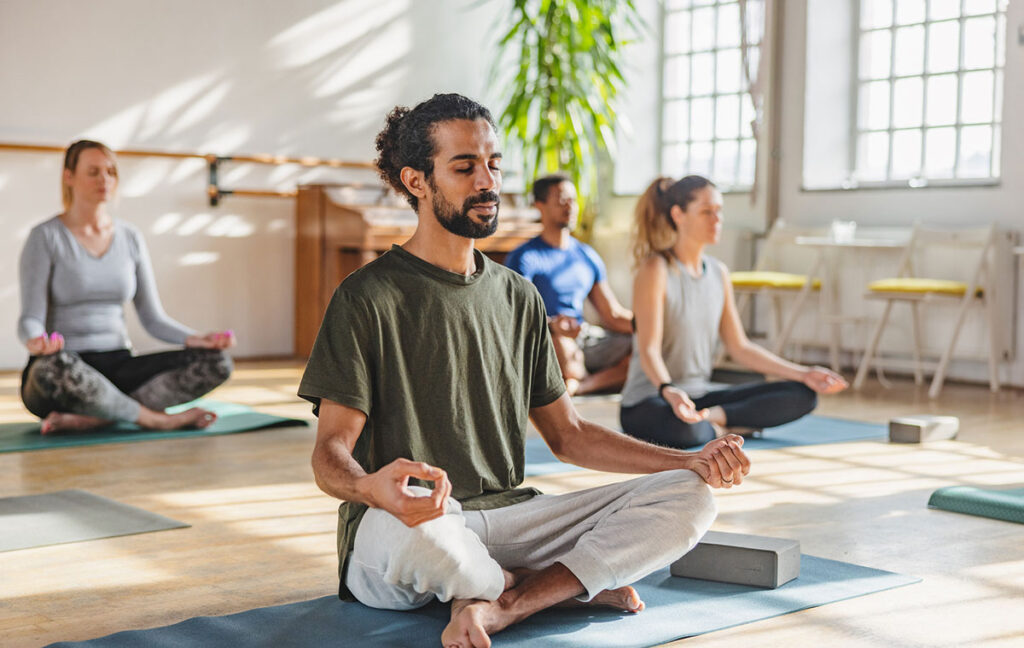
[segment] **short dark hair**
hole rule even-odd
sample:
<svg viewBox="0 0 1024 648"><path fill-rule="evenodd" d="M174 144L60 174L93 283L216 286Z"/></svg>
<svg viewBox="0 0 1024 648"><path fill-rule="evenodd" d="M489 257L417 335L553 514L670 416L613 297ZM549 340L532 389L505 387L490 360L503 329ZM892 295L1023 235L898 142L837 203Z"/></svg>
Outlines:
<svg viewBox="0 0 1024 648"><path fill-rule="evenodd" d="M462 95L451 93L447 94L436 94L430 99L420 103L412 109L397 105L387 117L385 128L376 136L376 146L379 156L375 163L382 180L404 195L414 210L418 208L418 200L405 186L400 177L402 168L409 167L423 172L428 180L433 174L433 158L436 153L436 144L433 137L433 131L436 124L447 121L485 119L494 129L495 125L489 109Z"/></svg>
<svg viewBox="0 0 1024 648"><path fill-rule="evenodd" d="M533 185L532 191L535 202L544 202L547 200L550 190L554 187L564 182L572 182L572 179L567 174L559 172L541 177L536 180Z"/></svg>

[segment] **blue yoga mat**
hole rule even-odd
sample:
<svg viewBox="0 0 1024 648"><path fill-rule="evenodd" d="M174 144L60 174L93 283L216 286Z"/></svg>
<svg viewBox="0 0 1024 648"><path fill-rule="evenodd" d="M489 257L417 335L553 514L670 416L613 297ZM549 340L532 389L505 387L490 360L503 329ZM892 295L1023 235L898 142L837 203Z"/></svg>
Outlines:
<svg viewBox="0 0 1024 648"><path fill-rule="evenodd" d="M800 446L857 441L888 438L886 425L820 416L810 415L788 424L764 430L761 436L744 440L744 450L774 449L795 446ZM539 438L528 438L526 445L526 461L525 474L530 477L583 469L576 466L561 462L552 454L543 440Z"/></svg>
<svg viewBox="0 0 1024 648"><path fill-rule="evenodd" d="M307 426L309 422L257 412L244 405L211 400L202 399L167 409L172 413L194 407L201 407L217 413L218 419L207 428L163 431L145 430L134 424L120 423L101 429L85 432L69 432L41 435L39 423L0 424L0 453L54 448L189 437L230 434L278 427Z"/></svg>
<svg viewBox="0 0 1024 648"><path fill-rule="evenodd" d="M916 578L847 563L803 555L800 577L775 590L672 577L666 568L643 579L635 586L648 607L636 616L605 608L548 609L492 637L496 648L574 647L643 648L917 582ZM247 611L223 617L199 617L161 628L123 632L84 642L53 644L51 648L64 647L100 648L157 647L192 648L219 646L258 648L280 648L326 646L357 646L364 648L436 645L448 619L448 607L437 603L408 613L377 610L355 603L342 603L334 595L308 601Z"/></svg>

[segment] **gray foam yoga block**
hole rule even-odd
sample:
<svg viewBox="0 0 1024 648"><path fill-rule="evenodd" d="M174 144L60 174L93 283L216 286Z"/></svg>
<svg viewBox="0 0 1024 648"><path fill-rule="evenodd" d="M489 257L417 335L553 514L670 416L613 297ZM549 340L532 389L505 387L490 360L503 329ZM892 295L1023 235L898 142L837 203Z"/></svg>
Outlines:
<svg viewBox="0 0 1024 648"><path fill-rule="evenodd" d="M767 588L776 588L799 576L801 555L799 542L795 540L751 535L709 531L691 551L671 565L670 574L677 576Z"/></svg>
<svg viewBox="0 0 1024 648"><path fill-rule="evenodd" d="M889 422L889 436L890 442L901 443L918 443L930 441L954 439L959 431L959 419L954 416L919 415L894 418Z"/></svg>

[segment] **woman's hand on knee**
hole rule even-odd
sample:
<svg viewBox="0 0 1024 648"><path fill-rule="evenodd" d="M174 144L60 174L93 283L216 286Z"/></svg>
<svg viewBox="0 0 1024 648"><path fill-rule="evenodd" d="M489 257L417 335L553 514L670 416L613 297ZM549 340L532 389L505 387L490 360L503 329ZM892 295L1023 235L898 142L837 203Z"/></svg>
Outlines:
<svg viewBox="0 0 1024 648"><path fill-rule="evenodd" d="M53 332L48 335L45 334L35 338L30 339L26 342L26 346L31 355L51 355L63 349L65 342L64 337L59 333Z"/></svg>
<svg viewBox="0 0 1024 648"><path fill-rule="evenodd" d="M200 336L189 336L185 342L185 346L189 348L200 348L222 350L235 346L236 340L232 329L227 331L213 332Z"/></svg>
<svg viewBox="0 0 1024 648"><path fill-rule="evenodd" d="M682 390L673 386L666 386L662 391L662 396L671 407L674 415L681 420L687 423L696 423L708 418L710 410L706 408L697 410L695 405L686 393Z"/></svg>
<svg viewBox="0 0 1024 648"><path fill-rule="evenodd" d="M369 506L387 511L409 527L413 527L441 516L445 513L446 500L451 493L452 487L445 471L425 463L400 458L386 465L374 473L370 473L361 478L358 489ZM413 478L434 482L434 487L428 495L417 495L409 488L409 478Z"/></svg>
<svg viewBox="0 0 1024 648"><path fill-rule="evenodd" d="M714 440L705 445L697 454L697 461L692 469L710 486L714 488L729 488L741 484L744 478L749 472L751 464L749 458L742 450L743 438L737 435L730 434Z"/></svg>
<svg viewBox="0 0 1024 648"><path fill-rule="evenodd" d="M822 394L833 394L843 390L848 387L847 381L840 375L824 367L816 366L814 367L807 367L802 378L802 382L808 387L817 393Z"/></svg>

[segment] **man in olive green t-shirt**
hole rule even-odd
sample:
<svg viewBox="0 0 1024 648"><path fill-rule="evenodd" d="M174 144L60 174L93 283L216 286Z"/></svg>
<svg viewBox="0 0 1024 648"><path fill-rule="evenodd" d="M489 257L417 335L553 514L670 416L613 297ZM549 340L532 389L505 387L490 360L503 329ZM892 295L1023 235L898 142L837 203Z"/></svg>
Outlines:
<svg viewBox="0 0 1024 648"><path fill-rule="evenodd" d="M739 436L718 438L696 453L653 446L579 418L566 392L548 332L544 304L532 285L514 272L492 262L474 248L474 239L489 236L497 226L501 172L493 120L486 108L460 95L437 95L412 109L395 108L377 139L381 177L407 198L420 219L414 237L345 279L332 297L298 392L313 403L320 422L312 460L316 482L327 493L341 500L338 540L341 595L381 609L412 609L435 599L452 602L452 617L441 638L443 646L476 647L491 645L488 636L540 610L572 599L638 613L644 606L630 583L680 557L695 544L714 520L714 503L707 488L738 485L750 469ZM519 487L524 477L524 444L528 417L560 459L598 470L652 474L629 481L557 497Z"/></svg>

